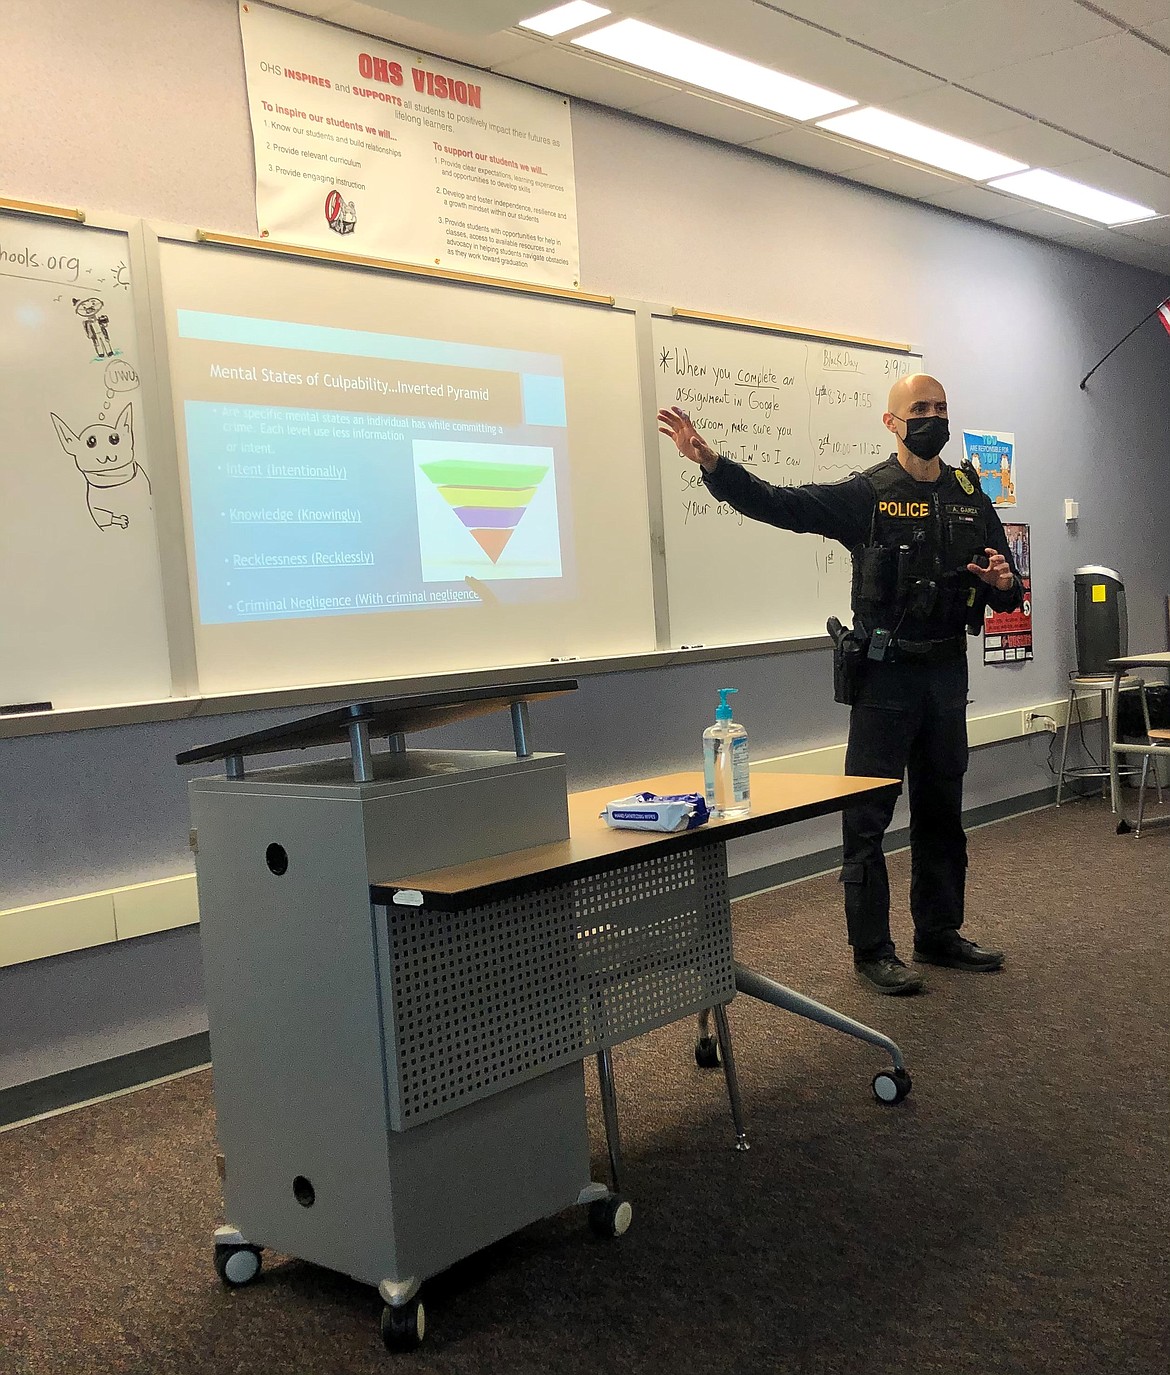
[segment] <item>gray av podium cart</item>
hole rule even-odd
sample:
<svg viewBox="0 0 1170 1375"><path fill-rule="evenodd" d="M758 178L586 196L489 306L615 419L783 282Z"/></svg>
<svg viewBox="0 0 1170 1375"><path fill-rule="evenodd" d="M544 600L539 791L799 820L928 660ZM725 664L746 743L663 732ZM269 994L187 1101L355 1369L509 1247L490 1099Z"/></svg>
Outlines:
<svg viewBox="0 0 1170 1375"><path fill-rule="evenodd" d="M226 774L189 782L217 1116L228 1225L216 1232L216 1268L229 1286L254 1278L262 1246L307 1259L379 1287L384 1301L383 1334L390 1346L413 1346L424 1334L420 1282L466 1255L572 1203L599 1203L613 1231L625 1230L630 1212L590 1177L582 1057L562 1054L543 1013L550 975L573 973L572 935L558 910L537 916L547 968L511 962L510 948L531 917L518 912L463 951L461 933L436 920L401 940L393 915L370 905L372 877L476 859L568 837L565 757L530 750L527 704L577 686L564 682L430 694L352 706L183 753L178 763L225 760ZM406 749L404 734L511 708L516 753ZM350 756L251 771L253 756L346 742ZM477 1052L454 1069L448 1020L454 1004ZM530 1064L527 1073L514 1073L520 1055ZM462 961L454 978L452 950Z"/></svg>
<svg viewBox="0 0 1170 1375"><path fill-rule="evenodd" d="M588 1204L594 1230L620 1236L632 1213L617 1191L621 1164L609 1048L659 1025L714 1009L721 1053L705 1035L695 1051L701 1063L724 1063L739 1146L746 1149L725 1006L738 990L887 1049L895 1066L873 1080L880 1101L897 1103L911 1087L899 1050L889 1039L732 962L725 840L842 808L866 793L897 789L894 780L757 775L751 816L680 834L607 831L596 815L602 802L639 784L567 796L564 756L531 751L527 704L577 685L562 682L421 695L348 707L180 754L179 763L225 760L225 774L189 784L227 1224L216 1233L216 1270L233 1287L255 1278L264 1246L346 1273L380 1289L383 1339L392 1350L416 1346L425 1330L421 1283L478 1248L573 1204ZM404 734L506 708L511 711L516 753L406 749ZM590 1178L582 1061L597 1054L614 1191ZM348 742L350 757L251 770L254 755Z"/></svg>

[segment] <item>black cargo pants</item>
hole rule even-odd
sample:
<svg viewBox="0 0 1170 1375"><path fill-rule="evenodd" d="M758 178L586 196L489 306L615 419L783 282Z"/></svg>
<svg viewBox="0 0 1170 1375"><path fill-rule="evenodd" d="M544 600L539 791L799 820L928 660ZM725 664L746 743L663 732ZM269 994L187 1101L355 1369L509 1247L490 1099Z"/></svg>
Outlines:
<svg viewBox="0 0 1170 1375"><path fill-rule="evenodd" d="M911 854L910 906L917 940L927 942L962 925L967 853L961 817L963 780L968 756L966 724L967 664L965 652L957 650L954 659L935 664L866 661L858 697L852 708L845 771L847 775L908 778ZM889 884L882 844L897 799L864 802L843 812L844 855L842 871L849 942L856 958L877 958L894 952L889 923Z"/></svg>

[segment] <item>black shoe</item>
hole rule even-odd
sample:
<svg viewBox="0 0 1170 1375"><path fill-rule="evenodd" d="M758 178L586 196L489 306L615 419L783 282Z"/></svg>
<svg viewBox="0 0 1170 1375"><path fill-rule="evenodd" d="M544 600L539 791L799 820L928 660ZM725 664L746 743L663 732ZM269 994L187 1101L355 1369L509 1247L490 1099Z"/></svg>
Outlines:
<svg viewBox="0 0 1170 1375"><path fill-rule="evenodd" d="M953 932L950 936L926 946L914 945L914 961L975 972L991 972L1001 969L1005 958L1003 951L985 949Z"/></svg>
<svg viewBox="0 0 1170 1375"><path fill-rule="evenodd" d="M909 968L893 954L873 959L855 960L855 967L860 976L868 982L881 993L896 996L918 992L923 986L923 977Z"/></svg>

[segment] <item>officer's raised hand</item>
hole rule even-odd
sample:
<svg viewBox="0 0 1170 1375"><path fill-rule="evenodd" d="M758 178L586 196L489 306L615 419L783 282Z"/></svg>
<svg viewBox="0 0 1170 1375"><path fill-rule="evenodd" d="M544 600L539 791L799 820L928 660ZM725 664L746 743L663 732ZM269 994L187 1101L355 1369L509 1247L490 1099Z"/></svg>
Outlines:
<svg viewBox="0 0 1170 1375"><path fill-rule="evenodd" d="M1001 591L1007 591L1012 585L1014 577L1007 559L1000 552L988 546L984 551L988 561L986 567L973 561L967 565L967 570L989 585Z"/></svg>
<svg viewBox="0 0 1170 1375"><path fill-rule="evenodd" d="M686 412L678 406L659 410L657 416L659 432L667 436L675 443L680 455L700 465L706 471L711 471L718 462L719 456L698 433Z"/></svg>

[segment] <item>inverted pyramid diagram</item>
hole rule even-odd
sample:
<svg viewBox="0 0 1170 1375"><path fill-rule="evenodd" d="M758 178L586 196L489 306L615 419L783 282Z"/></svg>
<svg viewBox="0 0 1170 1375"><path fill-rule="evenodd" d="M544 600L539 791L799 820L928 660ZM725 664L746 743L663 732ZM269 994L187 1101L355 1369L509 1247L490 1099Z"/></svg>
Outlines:
<svg viewBox="0 0 1170 1375"><path fill-rule="evenodd" d="M549 468L548 464L528 464L448 459L420 464L421 469L494 564L501 556Z"/></svg>

